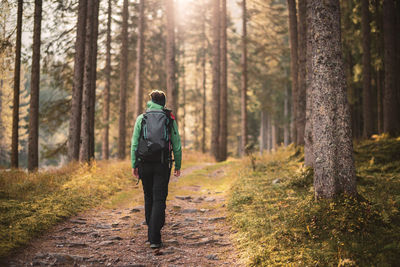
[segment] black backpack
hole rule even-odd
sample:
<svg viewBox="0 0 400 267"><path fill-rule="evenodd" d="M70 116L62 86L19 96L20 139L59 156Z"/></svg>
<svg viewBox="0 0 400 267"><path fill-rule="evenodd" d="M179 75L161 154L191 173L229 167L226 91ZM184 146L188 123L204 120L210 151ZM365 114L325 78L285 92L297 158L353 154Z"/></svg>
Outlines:
<svg viewBox="0 0 400 267"><path fill-rule="evenodd" d="M136 151L136 156L139 162L159 162L163 163L171 160L171 142L170 137L172 126L173 120L171 117L171 111L166 109L161 110L147 110L143 115L141 127L141 131L139 139L138 147Z"/></svg>

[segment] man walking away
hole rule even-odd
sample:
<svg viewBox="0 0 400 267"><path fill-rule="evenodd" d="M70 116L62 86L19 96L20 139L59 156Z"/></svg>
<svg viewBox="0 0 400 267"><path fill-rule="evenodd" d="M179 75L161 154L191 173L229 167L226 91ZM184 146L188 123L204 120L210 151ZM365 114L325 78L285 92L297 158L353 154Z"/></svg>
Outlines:
<svg viewBox="0 0 400 267"><path fill-rule="evenodd" d="M134 128L131 145L131 151L132 171L134 176L142 181L144 193L146 223L148 227L148 239L151 248L157 248L161 247L161 230L165 222L166 199L168 194L168 185L173 162L172 153L173 151L175 162L175 167L174 176L180 176L181 161L182 155L180 138L176 121L174 116L171 111L165 108L166 97L164 92L156 90L150 93L151 100L147 104L147 109L145 113L138 116Z"/></svg>

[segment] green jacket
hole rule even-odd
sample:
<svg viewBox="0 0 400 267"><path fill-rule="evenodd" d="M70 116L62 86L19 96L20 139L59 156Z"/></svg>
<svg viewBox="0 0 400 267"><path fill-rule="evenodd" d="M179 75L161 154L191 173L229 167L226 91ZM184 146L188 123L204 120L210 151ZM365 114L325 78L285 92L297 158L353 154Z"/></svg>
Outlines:
<svg viewBox="0 0 400 267"><path fill-rule="evenodd" d="M182 154L180 137L176 121L174 119L173 124L173 130L171 134L171 139L173 151L175 162L175 170L180 170L181 166ZM131 142L131 156L132 168L135 168L136 159L136 155L135 153L138 146L141 129L143 114L138 116L135 124ZM147 109L158 110L162 110L163 106L157 104L151 101L147 102Z"/></svg>

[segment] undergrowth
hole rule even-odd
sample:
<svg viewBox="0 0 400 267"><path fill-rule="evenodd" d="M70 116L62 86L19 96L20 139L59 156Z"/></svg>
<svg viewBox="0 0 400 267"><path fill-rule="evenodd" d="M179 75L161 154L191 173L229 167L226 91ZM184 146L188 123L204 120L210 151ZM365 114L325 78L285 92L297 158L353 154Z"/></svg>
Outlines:
<svg viewBox="0 0 400 267"><path fill-rule="evenodd" d="M400 261L400 138L392 139L380 136L373 140L365 141L355 145L355 154L359 197L355 198L341 197L334 201L321 200L315 201L313 195L313 169L303 168L303 150L292 147L283 148L274 153L257 158L254 172L249 160L237 165L237 178L232 190L229 203L230 218L237 232L236 236L243 261L249 266L275 266L279 265L312 266L396 266Z"/></svg>
<svg viewBox="0 0 400 267"><path fill-rule="evenodd" d="M129 162L97 163L93 161L92 166L75 164L71 164L58 170L30 173L17 170L12 170L8 172L2 172L0 178L0 257L4 257L14 249L25 244L33 237L47 229L54 224L84 209L98 204L106 198L132 185L131 180L127 178L130 173Z"/></svg>

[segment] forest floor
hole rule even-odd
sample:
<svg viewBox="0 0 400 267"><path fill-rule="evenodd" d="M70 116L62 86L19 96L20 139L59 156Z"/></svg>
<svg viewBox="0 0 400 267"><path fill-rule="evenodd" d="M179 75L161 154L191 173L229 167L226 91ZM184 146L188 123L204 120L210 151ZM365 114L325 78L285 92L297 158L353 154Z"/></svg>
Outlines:
<svg viewBox="0 0 400 267"><path fill-rule="evenodd" d="M161 249L152 250L147 243L147 227L144 222L143 194L140 186L122 197L111 199L101 206L82 212L55 226L40 237L32 240L26 247L19 249L10 257L6 261L9 266L180 266L222 266L226 265L237 266L237 254L231 239L231 229L226 222L227 214L225 200L228 186L226 174L227 163L220 164L210 163L188 166L179 178L171 177L169 194L167 202L166 223L162 231L163 245Z"/></svg>

